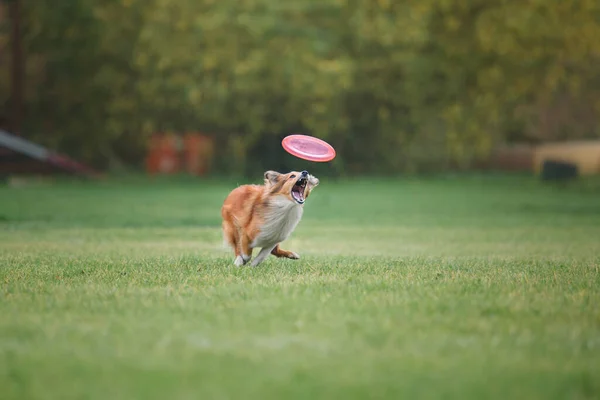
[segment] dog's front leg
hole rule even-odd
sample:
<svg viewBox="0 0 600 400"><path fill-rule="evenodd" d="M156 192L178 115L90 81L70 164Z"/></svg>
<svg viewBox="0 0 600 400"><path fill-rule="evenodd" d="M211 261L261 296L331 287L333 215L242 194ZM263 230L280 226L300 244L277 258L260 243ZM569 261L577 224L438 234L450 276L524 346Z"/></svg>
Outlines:
<svg viewBox="0 0 600 400"><path fill-rule="evenodd" d="M281 258L295 259L299 259L300 258L298 254L294 252L286 250L280 248L279 245L276 245L271 252L274 256Z"/></svg>
<svg viewBox="0 0 600 400"><path fill-rule="evenodd" d="M274 248L276 246L268 246L270 247L266 247L262 248L258 254L251 263L251 266L256 266L262 262L271 252Z"/></svg>

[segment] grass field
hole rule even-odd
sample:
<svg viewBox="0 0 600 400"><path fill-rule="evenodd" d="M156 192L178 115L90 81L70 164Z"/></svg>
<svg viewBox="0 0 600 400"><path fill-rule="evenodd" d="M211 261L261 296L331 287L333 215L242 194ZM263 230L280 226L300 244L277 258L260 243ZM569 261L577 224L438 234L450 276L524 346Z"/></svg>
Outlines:
<svg viewBox="0 0 600 400"><path fill-rule="evenodd" d="M0 187L0 397L4 399L348 399L379 398L536 399L579 399L600 397L600 191L579 187L554 188L528 178L480 177L446 179L330 181L325 176L307 203L303 221L285 246L301 254L301 261L270 259L257 268L234 268L232 255L222 247L219 210L222 199L237 182L149 181L112 181L92 184L70 183L24 187Z"/></svg>

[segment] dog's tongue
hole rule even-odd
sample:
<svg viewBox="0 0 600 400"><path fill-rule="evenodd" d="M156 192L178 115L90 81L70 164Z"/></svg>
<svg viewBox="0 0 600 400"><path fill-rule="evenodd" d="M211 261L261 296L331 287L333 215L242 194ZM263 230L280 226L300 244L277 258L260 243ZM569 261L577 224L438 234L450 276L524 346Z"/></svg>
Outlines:
<svg viewBox="0 0 600 400"><path fill-rule="evenodd" d="M304 199L304 192L303 187L299 185L295 185L293 188L293 192L298 200L303 201Z"/></svg>

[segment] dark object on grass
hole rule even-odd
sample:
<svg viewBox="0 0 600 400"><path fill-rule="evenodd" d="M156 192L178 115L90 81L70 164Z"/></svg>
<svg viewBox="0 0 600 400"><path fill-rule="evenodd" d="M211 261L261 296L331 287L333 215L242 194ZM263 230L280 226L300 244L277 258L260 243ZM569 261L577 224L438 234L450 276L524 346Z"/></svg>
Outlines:
<svg viewBox="0 0 600 400"><path fill-rule="evenodd" d="M547 181L563 181L572 180L578 177L578 169L575 164L561 161L549 160L544 160L541 175L542 180Z"/></svg>

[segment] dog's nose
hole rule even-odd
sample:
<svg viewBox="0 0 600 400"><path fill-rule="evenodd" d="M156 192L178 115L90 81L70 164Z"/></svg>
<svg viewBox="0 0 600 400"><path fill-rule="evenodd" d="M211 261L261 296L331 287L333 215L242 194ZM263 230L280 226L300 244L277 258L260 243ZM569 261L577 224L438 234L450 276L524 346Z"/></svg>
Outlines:
<svg viewBox="0 0 600 400"><path fill-rule="evenodd" d="M305 170L301 172L301 174L303 177L308 175L308 172Z"/></svg>

